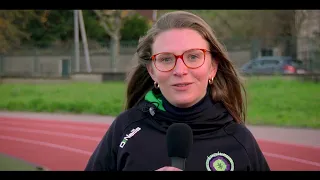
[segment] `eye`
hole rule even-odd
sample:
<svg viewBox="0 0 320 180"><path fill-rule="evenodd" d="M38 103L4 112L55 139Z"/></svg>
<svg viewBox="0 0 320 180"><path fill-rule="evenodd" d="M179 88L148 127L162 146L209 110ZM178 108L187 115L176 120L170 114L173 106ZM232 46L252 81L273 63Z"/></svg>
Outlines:
<svg viewBox="0 0 320 180"><path fill-rule="evenodd" d="M171 54L161 54L157 56L156 60L161 63L163 62L164 63L169 63L173 61L174 61L174 56Z"/></svg>
<svg viewBox="0 0 320 180"><path fill-rule="evenodd" d="M162 58L161 61L167 61L165 62L172 61L172 59L170 58Z"/></svg>
<svg viewBox="0 0 320 180"><path fill-rule="evenodd" d="M190 54L188 58L190 59L199 58L199 55L191 54Z"/></svg>

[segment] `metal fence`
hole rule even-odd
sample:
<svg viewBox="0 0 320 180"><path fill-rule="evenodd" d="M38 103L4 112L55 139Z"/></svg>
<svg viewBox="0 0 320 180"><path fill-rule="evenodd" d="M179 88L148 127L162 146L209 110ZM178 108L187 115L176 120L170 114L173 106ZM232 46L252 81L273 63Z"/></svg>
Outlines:
<svg viewBox="0 0 320 180"><path fill-rule="evenodd" d="M60 44L45 48L39 48L32 46L25 46L18 48L12 50L6 54L0 55L0 75L7 77L66 77L75 72L75 62L73 44L69 43L64 45ZM303 61L304 65L310 70L314 72L320 72L320 42L315 38L291 38L278 37L274 38L253 38L249 39L239 38L225 39L221 40L224 45L227 49L230 58L236 67L237 69L247 62L256 57L269 55L274 56L292 55ZM107 72L111 72L111 63L110 44L102 45L95 42L90 42L89 45L90 60L93 73ZM121 42L120 51L120 55L116 63L116 72L126 72L130 70L132 66L136 64L132 59L134 53L137 45L137 41L128 41L124 42ZM86 64L82 47L80 44L80 72L86 72Z"/></svg>

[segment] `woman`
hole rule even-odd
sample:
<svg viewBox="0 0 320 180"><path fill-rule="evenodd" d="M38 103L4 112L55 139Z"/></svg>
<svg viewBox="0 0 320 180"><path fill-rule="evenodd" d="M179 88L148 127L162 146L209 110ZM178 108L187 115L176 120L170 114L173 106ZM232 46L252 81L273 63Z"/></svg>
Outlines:
<svg viewBox="0 0 320 180"><path fill-rule="evenodd" d="M110 127L90 158L85 170L126 171L172 171L181 170L170 166L170 159L167 154L166 141L166 131L171 124L181 122L191 126L193 133L193 144L185 166L185 171L268 171L269 167L256 141L250 132L243 124L245 120L245 112L242 87L238 76L222 46L218 41L210 27L206 22L196 15L186 12L178 11L165 14L160 18L139 42L136 55L139 65L135 68L130 77L127 90L126 110L117 117Z"/></svg>

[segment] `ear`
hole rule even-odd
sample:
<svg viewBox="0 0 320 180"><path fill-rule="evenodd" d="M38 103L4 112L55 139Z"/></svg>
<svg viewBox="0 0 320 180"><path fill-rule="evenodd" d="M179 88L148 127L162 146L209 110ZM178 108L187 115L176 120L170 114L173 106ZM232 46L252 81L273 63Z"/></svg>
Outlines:
<svg viewBox="0 0 320 180"><path fill-rule="evenodd" d="M148 63L146 66L148 72L150 76L153 80L154 81L158 82L157 81L156 79L155 76L156 78L154 71L153 64L152 63Z"/></svg>
<svg viewBox="0 0 320 180"><path fill-rule="evenodd" d="M214 59L214 61L213 59L210 67L209 79L211 79L213 76L213 79L216 75L218 68L218 61Z"/></svg>

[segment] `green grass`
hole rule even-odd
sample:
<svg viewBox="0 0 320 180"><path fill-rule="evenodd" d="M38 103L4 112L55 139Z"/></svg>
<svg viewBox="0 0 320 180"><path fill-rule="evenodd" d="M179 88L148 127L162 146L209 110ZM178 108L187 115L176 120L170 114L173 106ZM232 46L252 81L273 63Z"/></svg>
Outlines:
<svg viewBox="0 0 320 180"><path fill-rule="evenodd" d="M88 113L108 115L118 115L122 109L125 92L125 88L123 83L106 83L102 84L92 83L71 83L69 84L36 84L38 85L30 84L2 84L0 87L0 94L1 100L0 105L0 109L45 112L63 112L84 113Z"/></svg>
<svg viewBox="0 0 320 180"><path fill-rule="evenodd" d="M320 128L320 83L306 82L290 79L285 79L278 77L274 78L250 78L247 83L246 86L248 97L248 123L250 124L265 125L288 126L315 128Z"/></svg>
<svg viewBox="0 0 320 180"><path fill-rule="evenodd" d="M40 169L36 166L19 159L2 154L0 154L0 171L40 171L44 169Z"/></svg>
<svg viewBox="0 0 320 180"><path fill-rule="evenodd" d="M99 114L116 116L122 111L125 94L125 84L112 82L99 84L97 83L80 83L58 84L0 84L0 109L9 110L43 112L67 112L93 114ZM251 78L246 81L246 86L248 97L248 107L247 120L248 124L288 126L316 128L320 128L320 98L319 94L320 90L320 84L309 82L302 82L295 80L291 80L279 78Z"/></svg>

